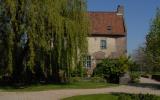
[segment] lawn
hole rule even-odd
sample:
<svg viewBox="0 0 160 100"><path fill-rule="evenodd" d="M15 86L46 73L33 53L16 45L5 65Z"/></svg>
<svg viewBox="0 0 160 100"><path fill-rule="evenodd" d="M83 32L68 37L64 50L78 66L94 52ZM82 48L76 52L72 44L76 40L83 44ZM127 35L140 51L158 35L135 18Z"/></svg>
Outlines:
<svg viewBox="0 0 160 100"><path fill-rule="evenodd" d="M91 95L85 95L75 96L63 99L61 100L160 100L160 97L152 95L146 94L147 95L139 94L137 95L133 94L93 94Z"/></svg>
<svg viewBox="0 0 160 100"><path fill-rule="evenodd" d="M118 96L116 96L109 94L96 94L92 95L85 95L75 96L64 99L62 100L117 100L118 98Z"/></svg>
<svg viewBox="0 0 160 100"><path fill-rule="evenodd" d="M97 83L99 82L84 81L80 82L76 82L68 84L44 84L46 85L42 84L44 85L40 84L32 85L19 88L8 86L0 86L0 91L9 91L11 92L14 91L12 92L17 91L43 91L47 90L60 89L82 89L97 88L102 88L106 87L117 86L116 84L113 84L101 82Z"/></svg>

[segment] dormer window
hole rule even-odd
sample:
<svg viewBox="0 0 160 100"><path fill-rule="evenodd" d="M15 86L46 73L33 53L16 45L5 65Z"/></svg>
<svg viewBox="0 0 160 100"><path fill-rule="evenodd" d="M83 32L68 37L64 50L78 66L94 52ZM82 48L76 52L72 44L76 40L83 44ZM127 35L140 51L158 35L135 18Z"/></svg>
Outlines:
<svg viewBox="0 0 160 100"><path fill-rule="evenodd" d="M112 26L107 26L107 31L110 32L112 31Z"/></svg>

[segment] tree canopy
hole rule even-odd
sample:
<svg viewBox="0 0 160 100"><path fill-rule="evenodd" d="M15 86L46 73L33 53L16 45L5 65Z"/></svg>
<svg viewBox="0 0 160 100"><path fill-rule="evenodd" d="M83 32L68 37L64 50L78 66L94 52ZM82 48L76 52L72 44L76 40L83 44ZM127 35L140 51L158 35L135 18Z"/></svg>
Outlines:
<svg viewBox="0 0 160 100"><path fill-rule="evenodd" d="M152 69L152 70L157 71L159 71L160 69L160 9L158 8L154 19L153 20L150 27L150 30L147 36L146 37L146 48L145 52L147 56L147 63L148 61L147 65L153 68Z"/></svg>
<svg viewBox="0 0 160 100"><path fill-rule="evenodd" d="M88 20L86 10L86 0L0 0L0 51L1 55L0 60L0 76L7 77L12 81L16 82L21 82L28 83L36 81L44 81L48 82L51 81L56 82L69 81L70 76L72 71L81 65L81 60L83 55L87 49L87 42L86 38L88 34Z"/></svg>
<svg viewBox="0 0 160 100"><path fill-rule="evenodd" d="M146 41L145 44L140 46L133 54L133 58L136 63L137 63L140 68L139 70L149 72L159 72L160 70L160 10L158 7L156 13L156 14L151 23L149 31L146 37Z"/></svg>

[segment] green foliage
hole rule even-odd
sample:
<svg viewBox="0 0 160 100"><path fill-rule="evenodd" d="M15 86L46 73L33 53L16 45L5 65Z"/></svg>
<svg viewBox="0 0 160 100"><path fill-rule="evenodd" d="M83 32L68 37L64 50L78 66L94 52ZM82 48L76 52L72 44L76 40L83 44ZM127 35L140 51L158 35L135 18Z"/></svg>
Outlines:
<svg viewBox="0 0 160 100"><path fill-rule="evenodd" d="M68 81L70 77L73 70L78 69L77 66L80 66L81 57L86 53L87 47L87 42L86 38L88 33L88 20L86 10L87 12L86 4L86 0L1 0L0 3L0 51L3 55L0 58L0 65L2 66L0 69L0 75L4 76L8 76L12 78L14 82L22 82L26 83L34 81L44 81L49 82L47 81L61 82L61 79ZM60 75L61 71L63 71L63 75Z"/></svg>
<svg viewBox="0 0 160 100"><path fill-rule="evenodd" d="M89 71L85 68L81 66L76 67L72 72L71 75L73 77L87 77L87 72Z"/></svg>
<svg viewBox="0 0 160 100"><path fill-rule="evenodd" d="M135 62L133 62L129 68L129 71L134 72L135 71L139 72L141 69L141 65L140 65Z"/></svg>
<svg viewBox="0 0 160 100"><path fill-rule="evenodd" d="M155 72L159 72L160 70L160 43L159 45L160 41L160 10L158 7L156 13L156 14L151 23L149 31L146 37L146 41L145 45L140 46L133 55L133 57L134 61L140 66L138 66L140 71L142 71L150 73Z"/></svg>
<svg viewBox="0 0 160 100"><path fill-rule="evenodd" d="M150 71L160 71L160 10L158 7L156 15L151 24L149 33L148 34L146 37L146 48L145 52L147 56L147 65L150 66Z"/></svg>
<svg viewBox="0 0 160 100"><path fill-rule="evenodd" d="M131 79L131 83L138 83L140 78L140 73L131 72L130 75Z"/></svg>
<svg viewBox="0 0 160 100"><path fill-rule="evenodd" d="M13 38L14 40L13 36L14 36L12 29L11 31L12 27L12 24L11 26L10 20L12 20L15 18L12 16L16 15L14 14L15 8L14 1L5 0L7 1L2 0L0 3L0 22L1 26L0 31L0 37L1 45L2 45L0 49L1 49L1 51L2 57L0 58L4 60L3 61L1 60L1 64L3 64L0 66L3 66L1 70L3 70L4 73L2 74L6 74L5 75L10 77L12 75L13 69L13 65L12 67L13 61L13 56L12 52L13 48ZM7 8L5 8L7 4L8 5L10 6Z"/></svg>
<svg viewBox="0 0 160 100"><path fill-rule="evenodd" d="M94 75L98 76L103 77L106 79L108 79L106 80L110 82L114 82L118 83L119 81L119 79L120 75L121 75L128 71L130 65L132 64L130 59L126 57L121 57L117 59L104 59L101 63L100 62L94 70Z"/></svg>

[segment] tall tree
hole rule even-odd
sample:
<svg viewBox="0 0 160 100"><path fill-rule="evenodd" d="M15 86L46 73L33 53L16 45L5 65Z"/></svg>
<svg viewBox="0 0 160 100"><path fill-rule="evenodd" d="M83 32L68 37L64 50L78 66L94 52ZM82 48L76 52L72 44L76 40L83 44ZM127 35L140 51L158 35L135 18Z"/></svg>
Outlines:
<svg viewBox="0 0 160 100"><path fill-rule="evenodd" d="M15 12L16 8L15 5L15 1L13 0L14 1L6 0L1 0L0 4L1 6L1 27L2 25L1 29L1 33L0 33L2 37L1 36L1 40L3 47L4 48L0 48L4 50L2 54L4 58L3 58L0 60L5 59L3 60L4 62L4 67L3 65L4 70L2 71L6 72L4 74L8 76L11 76L13 72L13 48L14 34L12 26L12 21L14 20L15 16Z"/></svg>
<svg viewBox="0 0 160 100"><path fill-rule="evenodd" d="M53 49L53 57L54 65L53 70L57 70L53 73L56 74L57 71L57 75L61 72L65 75L63 76L70 77L70 76L71 71L77 66L77 59L81 60L80 59L81 55L85 52L87 46L86 45L86 39L88 31L87 27L87 16L86 9L85 0L65 0L57 1L55 0L55 1L51 3L50 2L48 7L53 8L48 11L49 15L49 21L52 26L52 37L54 46Z"/></svg>
<svg viewBox="0 0 160 100"><path fill-rule="evenodd" d="M153 68L154 71L159 71L160 69L160 10L158 7L156 14L155 18L154 18L150 27L150 30L147 36L146 37L146 49L147 59L149 63L146 65L148 65Z"/></svg>
<svg viewBox="0 0 160 100"><path fill-rule="evenodd" d="M69 81L70 76L72 71L78 67L82 58L82 55L86 52L87 48L87 42L86 38L88 33L88 22L86 10L86 0L0 0L0 23L1 27L0 28L0 43L1 44L0 52L3 52L3 56L0 59L0 65L4 67L1 68L2 72L1 75L7 74L8 75L18 82L31 82L37 80L45 79L46 81L50 80L58 82L62 82Z"/></svg>

